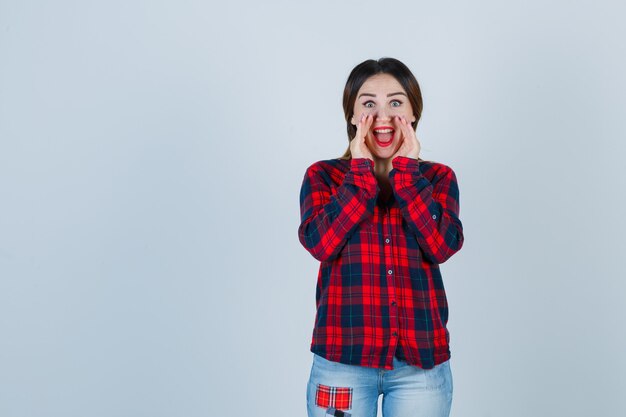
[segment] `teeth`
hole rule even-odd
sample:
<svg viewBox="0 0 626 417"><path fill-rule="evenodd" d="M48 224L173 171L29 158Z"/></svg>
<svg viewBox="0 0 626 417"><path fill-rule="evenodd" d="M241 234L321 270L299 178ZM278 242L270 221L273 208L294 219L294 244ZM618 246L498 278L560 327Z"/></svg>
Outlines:
<svg viewBox="0 0 626 417"><path fill-rule="evenodd" d="M393 132L393 129L382 129L378 130L375 130L376 133L389 133Z"/></svg>

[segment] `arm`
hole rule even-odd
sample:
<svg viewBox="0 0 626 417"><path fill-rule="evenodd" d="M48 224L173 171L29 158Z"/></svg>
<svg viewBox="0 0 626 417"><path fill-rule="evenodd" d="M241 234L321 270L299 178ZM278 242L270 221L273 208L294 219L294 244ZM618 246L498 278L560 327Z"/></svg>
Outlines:
<svg viewBox="0 0 626 417"><path fill-rule="evenodd" d="M337 257L342 248L361 222L371 216L373 212L378 192L378 187L376 179L373 173L372 161L366 158L353 158L350 162L351 168L346 174L342 184L337 188L335 193L331 194L330 178L314 165L308 169L305 175L300 194L301 222L298 231L300 243L311 253L313 257L321 261L328 261Z"/></svg>
<svg viewBox="0 0 626 417"><path fill-rule="evenodd" d="M437 172L432 183L419 172L419 160L401 156L392 159L393 167L390 175L393 191L399 203L404 219L417 238L418 244L429 261L439 264L444 262L461 249L464 240L462 224L459 218L459 190L454 172L448 167Z"/></svg>

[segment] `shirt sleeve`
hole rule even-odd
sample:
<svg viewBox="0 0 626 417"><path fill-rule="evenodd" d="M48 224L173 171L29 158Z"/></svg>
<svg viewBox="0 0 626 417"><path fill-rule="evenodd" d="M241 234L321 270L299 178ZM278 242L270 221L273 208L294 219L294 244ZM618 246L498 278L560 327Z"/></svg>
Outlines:
<svg viewBox="0 0 626 417"><path fill-rule="evenodd" d="M439 264L444 262L461 249L464 239L462 224L459 218L459 191L455 174L451 168L441 164L431 183L427 178L420 173L418 160L400 156L393 159L393 168L390 174L390 179L394 193L399 202L402 214L410 229L416 236L418 244L425 256L431 262Z"/></svg>
<svg viewBox="0 0 626 417"><path fill-rule="evenodd" d="M328 261L337 257L342 248L361 222L373 214L378 191L378 186L373 171L373 162L366 158L356 158L350 160L350 170L346 173L342 183L333 192L330 175L323 170L319 164L315 164L308 169L304 178L300 194L301 223L298 231L300 243L311 253L313 257L321 261Z"/></svg>

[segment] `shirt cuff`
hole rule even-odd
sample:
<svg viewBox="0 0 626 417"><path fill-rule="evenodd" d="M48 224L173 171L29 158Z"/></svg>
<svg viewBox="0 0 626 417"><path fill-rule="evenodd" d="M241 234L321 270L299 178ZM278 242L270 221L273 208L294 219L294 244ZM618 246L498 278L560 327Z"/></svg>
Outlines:
<svg viewBox="0 0 626 417"><path fill-rule="evenodd" d="M350 168L352 172L357 173L365 173L372 172L373 167L374 163L371 159L367 158L352 158Z"/></svg>
<svg viewBox="0 0 626 417"><path fill-rule="evenodd" d="M403 156L396 156L392 161L393 168L399 171L413 171L417 172L419 168L419 160Z"/></svg>

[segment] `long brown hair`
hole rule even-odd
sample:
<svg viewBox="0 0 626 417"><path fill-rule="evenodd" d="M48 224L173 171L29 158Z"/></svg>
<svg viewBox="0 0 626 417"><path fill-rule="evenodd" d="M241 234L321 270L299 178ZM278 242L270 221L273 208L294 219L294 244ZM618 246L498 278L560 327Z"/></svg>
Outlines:
<svg viewBox="0 0 626 417"><path fill-rule="evenodd" d="M357 65L351 72L348 78L344 89L343 98L343 106L345 118L347 125L347 131L349 142L356 136L356 126L352 125L351 121L358 92L367 79L378 74L388 74L392 76L399 82L406 92L416 120L411 125L415 130L421 116L423 105L421 91L418 82L407 66L397 59L387 57L377 60L367 60ZM346 159L352 158L349 146L341 158Z"/></svg>

